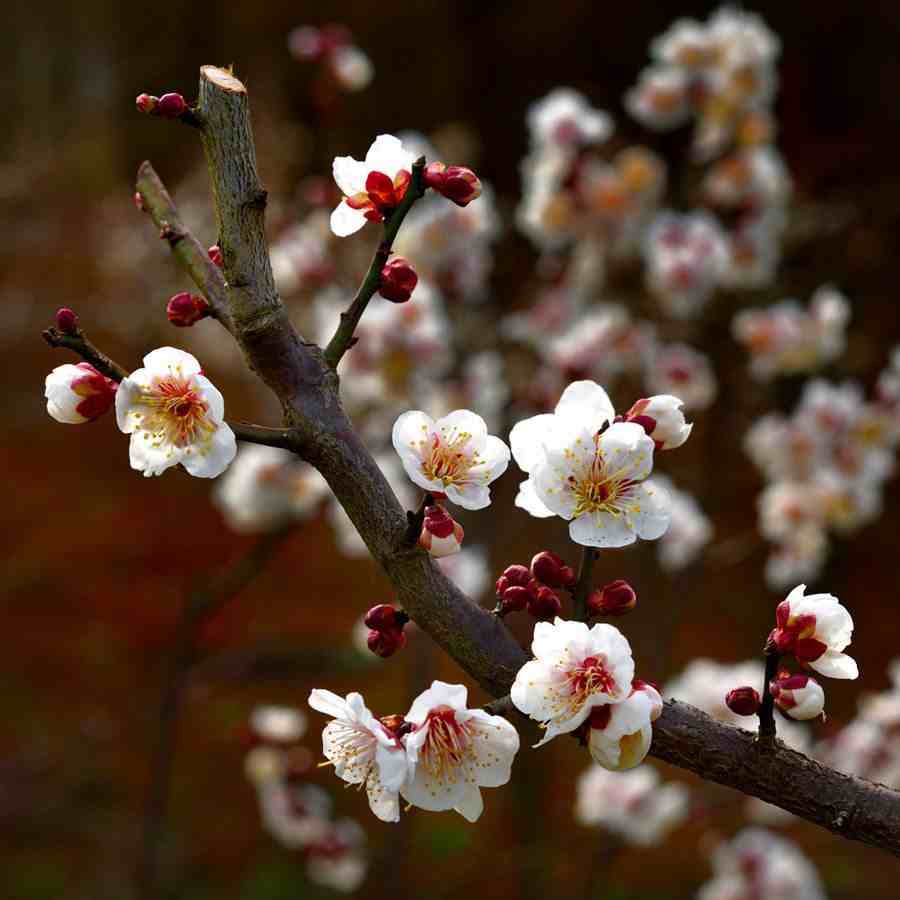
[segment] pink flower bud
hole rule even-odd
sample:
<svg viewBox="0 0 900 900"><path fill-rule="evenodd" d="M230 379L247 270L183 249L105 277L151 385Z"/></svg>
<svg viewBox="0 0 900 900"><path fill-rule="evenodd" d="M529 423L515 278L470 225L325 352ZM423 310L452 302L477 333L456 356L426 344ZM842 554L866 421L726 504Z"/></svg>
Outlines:
<svg viewBox="0 0 900 900"><path fill-rule="evenodd" d="M566 583L563 571L565 564L561 557L549 550L538 552L531 561L531 572L534 578L540 582L554 588L562 587Z"/></svg>
<svg viewBox="0 0 900 900"><path fill-rule="evenodd" d="M501 574L501 578L506 578L509 584L518 586L527 587L532 578L531 570L524 565L514 564L507 567Z"/></svg>
<svg viewBox="0 0 900 900"><path fill-rule="evenodd" d="M45 393L48 414L57 421L66 424L79 424L94 420L108 411L113 405L118 385L115 381L104 376L88 363L84 362L77 364L66 364L55 369L45 379Z"/></svg>
<svg viewBox="0 0 900 900"><path fill-rule="evenodd" d="M186 292L182 292L172 296L167 305L167 316L170 323L178 327L188 327L211 314L211 308L203 297Z"/></svg>
<svg viewBox="0 0 900 900"><path fill-rule="evenodd" d="M435 162L428 165L423 173L425 184L463 208L482 194L481 182L471 169L459 166L446 166L440 162Z"/></svg>
<svg viewBox="0 0 900 900"><path fill-rule="evenodd" d="M165 93L159 100L156 109L156 113L162 117L169 119L176 119L186 112L188 107L182 95L177 93Z"/></svg>
<svg viewBox="0 0 900 900"><path fill-rule="evenodd" d="M419 540L419 545L426 549L433 558L441 558L459 552L464 536L463 528L440 505L434 505L426 508L422 530Z"/></svg>
<svg viewBox="0 0 900 900"><path fill-rule="evenodd" d="M72 309L64 307L56 311L55 319L55 323L58 330L66 334L74 334L77 332L79 323L78 317Z"/></svg>
<svg viewBox="0 0 900 900"><path fill-rule="evenodd" d="M629 583L621 579L612 582L599 589L592 591L587 600L587 605L591 615L598 616L602 615L615 616L623 615L634 609L637 604L637 597L636 593Z"/></svg>
<svg viewBox="0 0 900 900"><path fill-rule="evenodd" d="M222 253L221 249L217 243L208 248L208 256L213 263L221 269L224 265Z"/></svg>
<svg viewBox="0 0 900 900"><path fill-rule="evenodd" d="M535 594L529 596L527 607L529 613L536 619L540 621L550 621L560 614L562 609L560 599L554 590L546 586L541 586Z"/></svg>
<svg viewBox="0 0 900 900"><path fill-rule="evenodd" d="M560 573L563 586L570 589L575 586L577 579L577 575L574 569L569 566L563 566Z"/></svg>
<svg viewBox="0 0 900 900"><path fill-rule="evenodd" d="M741 716L752 716L758 713L761 703L759 694L752 686L743 686L730 690L725 698L726 706L735 714Z"/></svg>
<svg viewBox="0 0 900 900"><path fill-rule="evenodd" d="M825 696L823 688L816 680L802 674L794 675L783 674L771 682L769 688L777 707L789 717L798 720L808 720L824 715Z"/></svg>
<svg viewBox="0 0 900 900"><path fill-rule="evenodd" d="M367 646L374 654L382 658L388 658L406 645L406 634L400 629L390 629L386 630L370 630L367 639Z"/></svg>
<svg viewBox="0 0 900 900"><path fill-rule="evenodd" d="M138 111L145 114L153 114L157 112L159 101L158 97L144 93L137 96L135 103Z"/></svg>
<svg viewBox="0 0 900 900"><path fill-rule="evenodd" d="M379 290L380 295L391 302L402 303L410 299L419 277L407 260L402 257L396 257L384 266L381 271Z"/></svg>
<svg viewBox="0 0 900 900"><path fill-rule="evenodd" d="M369 609L364 618L365 625L371 629L378 630L385 630L398 629L402 627L398 622L398 615L400 611L395 607L389 604L379 604Z"/></svg>
<svg viewBox="0 0 900 900"><path fill-rule="evenodd" d="M646 399L638 400L625 415L622 420L639 424L654 441L658 450L667 450L679 447L687 441L692 429L692 424L686 423L680 398L670 395L657 395Z"/></svg>
<svg viewBox="0 0 900 900"><path fill-rule="evenodd" d="M525 609L532 595L527 588L521 586L513 585L505 588L501 594L498 590L498 603L495 609L495 613L500 616L513 612Z"/></svg>

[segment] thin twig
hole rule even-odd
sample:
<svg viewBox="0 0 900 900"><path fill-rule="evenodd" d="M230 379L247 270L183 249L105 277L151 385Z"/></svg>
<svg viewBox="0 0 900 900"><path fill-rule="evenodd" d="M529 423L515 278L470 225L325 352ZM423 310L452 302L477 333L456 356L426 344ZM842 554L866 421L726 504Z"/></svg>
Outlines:
<svg viewBox="0 0 900 900"><path fill-rule="evenodd" d="M42 336L51 347L69 349L81 356L83 360L93 365L95 369L105 376L119 383L128 376L128 370L121 366L97 348L78 327L71 333L63 333L55 327L51 327L42 332Z"/></svg>
<svg viewBox="0 0 900 900"><path fill-rule="evenodd" d="M594 563L598 552L591 547L582 547L582 554L577 583L572 595L573 615L574 620L585 622L588 618L587 599L591 591L593 584L592 576Z"/></svg>
<svg viewBox="0 0 900 900"><path fill-rule="evenodd" d="M758 734L760 741L771 744L774 740L776 735L776 724L774 714L774 698L770 689L770 683L777 677L780 659L780 655L777 648L773 642L769 641L764 648L765 662L765 671L761 703L758 715L759 721Z"/></svg>

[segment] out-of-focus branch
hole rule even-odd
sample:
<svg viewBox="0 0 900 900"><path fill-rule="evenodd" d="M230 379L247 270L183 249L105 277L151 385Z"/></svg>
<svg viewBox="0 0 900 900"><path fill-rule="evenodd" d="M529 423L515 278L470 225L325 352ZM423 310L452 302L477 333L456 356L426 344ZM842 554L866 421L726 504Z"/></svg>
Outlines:
<svg viewBox="0 0 900 900"><path fill-rule="evenodd" d="M225 279L222 270L210 259L208 252L182 221L174 202L150 163L145 161L138 169L135 188L141 199L142 205L160 232L160 237L167 241L175 258L210 304L212 313L229 331L233 330L227 300Z"/></svg>
<svg viewBox="0 0 900 900"><path fill-rule="evenodd" d="M97 348L78 327L71 333L63 333L55 327L51 327L42 332L42 336L51 347L68 349L81 356L83 360L94 366L102 375L119 382L128 376L128 370L121 366Z"/></svg>
<svg viewBox="0 0 900 900"><path fill-rule="evenodd" d="M341 314L339 326L325 350L325 359L332 368L336 368L344 354L355 342L354 335L355 329L369 302L379 288L382 269L387 262L400 227L407 214L417 200L425 194L425 186L423 178L425 158L421 157L412 166L411 179L406 192L401 202L385 221L383 238L375 252L369 268L349 309Z"/></svg>

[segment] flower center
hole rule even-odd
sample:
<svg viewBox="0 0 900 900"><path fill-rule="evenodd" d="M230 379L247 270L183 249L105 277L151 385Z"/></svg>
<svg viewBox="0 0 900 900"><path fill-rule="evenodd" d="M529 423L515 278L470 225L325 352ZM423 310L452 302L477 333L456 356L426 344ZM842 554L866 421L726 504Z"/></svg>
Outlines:
<svg viewBox="0 0 900 900"><path fill-rule="evenodd" d="M568 480L577 501L573 515L576 518L582 515L603 512L616 517L622 512L618 504L627 494L628 488L634 483L628 479L607 471L602 453L598 446L588 471L580 480L573 475L569 476ZM595 439L599 439L599 432Z"/></svg>
<svg viewBox="0 0 900 900"><path fill-rule="evenodd" d="M602 656L592 656L583 660L580 666L571 671L569 675L570 690L573 695L579 698L579 704L584 703L592 695L598 693L612 694L616 687L615 680L606 667L606 658Z"/></svg>
<svg viewBox="0 0 900 900"><path fill-rule="evenodd" d="M158 380L140 399L140 403L149 409L145 417L142 427L153 434L157 444L166 442L182 446L208 438L216 428L208 416L208 406L191 379L170 377Z"/></svg>
<svg viewBox="0 0 900 900"><path fill-rule="evenodd" d="M422 752L421 758L426 770L432 778L442 781L455 781L453 773L471 753L472 734L466 724L457 722L454 710L443 705L431 711L426 721L428 733Z"/></svg>
<svg viewBox="0 0 900 900"><path fill-rule="evenodd" d="M452 484L458 484L464 481L466 473L479 461L477 454L467 455L464 450L473 435L468 432L454 432L448 438L434 435L427 455L422 461L422 470L427 477L441 481L445 487Z"/></svg>

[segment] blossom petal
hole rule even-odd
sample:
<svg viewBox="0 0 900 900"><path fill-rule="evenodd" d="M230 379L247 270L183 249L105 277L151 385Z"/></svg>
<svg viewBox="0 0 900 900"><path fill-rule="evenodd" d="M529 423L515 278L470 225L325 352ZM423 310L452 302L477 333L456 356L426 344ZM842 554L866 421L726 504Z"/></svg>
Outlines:
<svg viewBox="0 0 900 900"><path fill-rule="evenodd" d="M206 442L186 448L180 460L186 471L194 477L214 478L222 474L235 458L237 450L236 439L232 430L226 423L222 422Z"/></svg>
<svg viewBox="0 0 900 900"><path fill-rule="evenodd" d="M370 171L378 171L384 173L393 180L400 170L411 171L415 156L403 148L401 140L392 135L385 134L377 136L367 153L365 163L366 168Z"/></svg>
<svg viewBox="0 0 900 900"><path fill-rule="evenodd" d="M572 383L564 391L555 409L555 415L581 422L590 432L595 432L601 428L604 423L613 421L615 414L613 406L605 390L595 382L587 380Z"/></svg>
<svg viewBox="0 0 900 900"><path fill-rule="evenodd" d="M514 425L509 436L512 454L517 464L522 471L529 473L535 465L544 460L545 454L543 447L543 439L552 428L555 421L555 416L551 414L542 414L520 421Z"/></svg>
<svg viewBox="0 0 900 900"><path fill-rule="evenodd" d="M330 226L333 233L339 237L349 236L360 230L367 222L364 211L353 209L343 199L333 211L330 218Z"/></svg>
<svg viewBox="0 0 900 900"><path fill-rule="evenodd" d="M852 680L858 678L858 666L854 659L845 654L829 649L822 656L808 664L810 668L827 677Z"/></svg>
<svg viewBox="0 0 900 900"><path fill-rule="evenodd" d="M365 162L360 162L349 156L336 157L333 162L333 177L338 187L345 196L350 197L365 190L365 184L368 168Z"/></svg>
<svg viewBox="0 0 900 900"><path fill-rule="evenodd" d="M533 481L530 478L525 481L521 482L518 493L515 499L515 505L529 513L531 515L540 518L552 517L556 514L544 505L536 493Z"/></svg>
<svg viewBox="0 0 900 900"><path fill-rule="evenodd" d="M454 807L454 810L464 817L468 821L473 823L479 819L483 811L483 800L479 786L472 784L466 784L459 801Z"/></svg>

